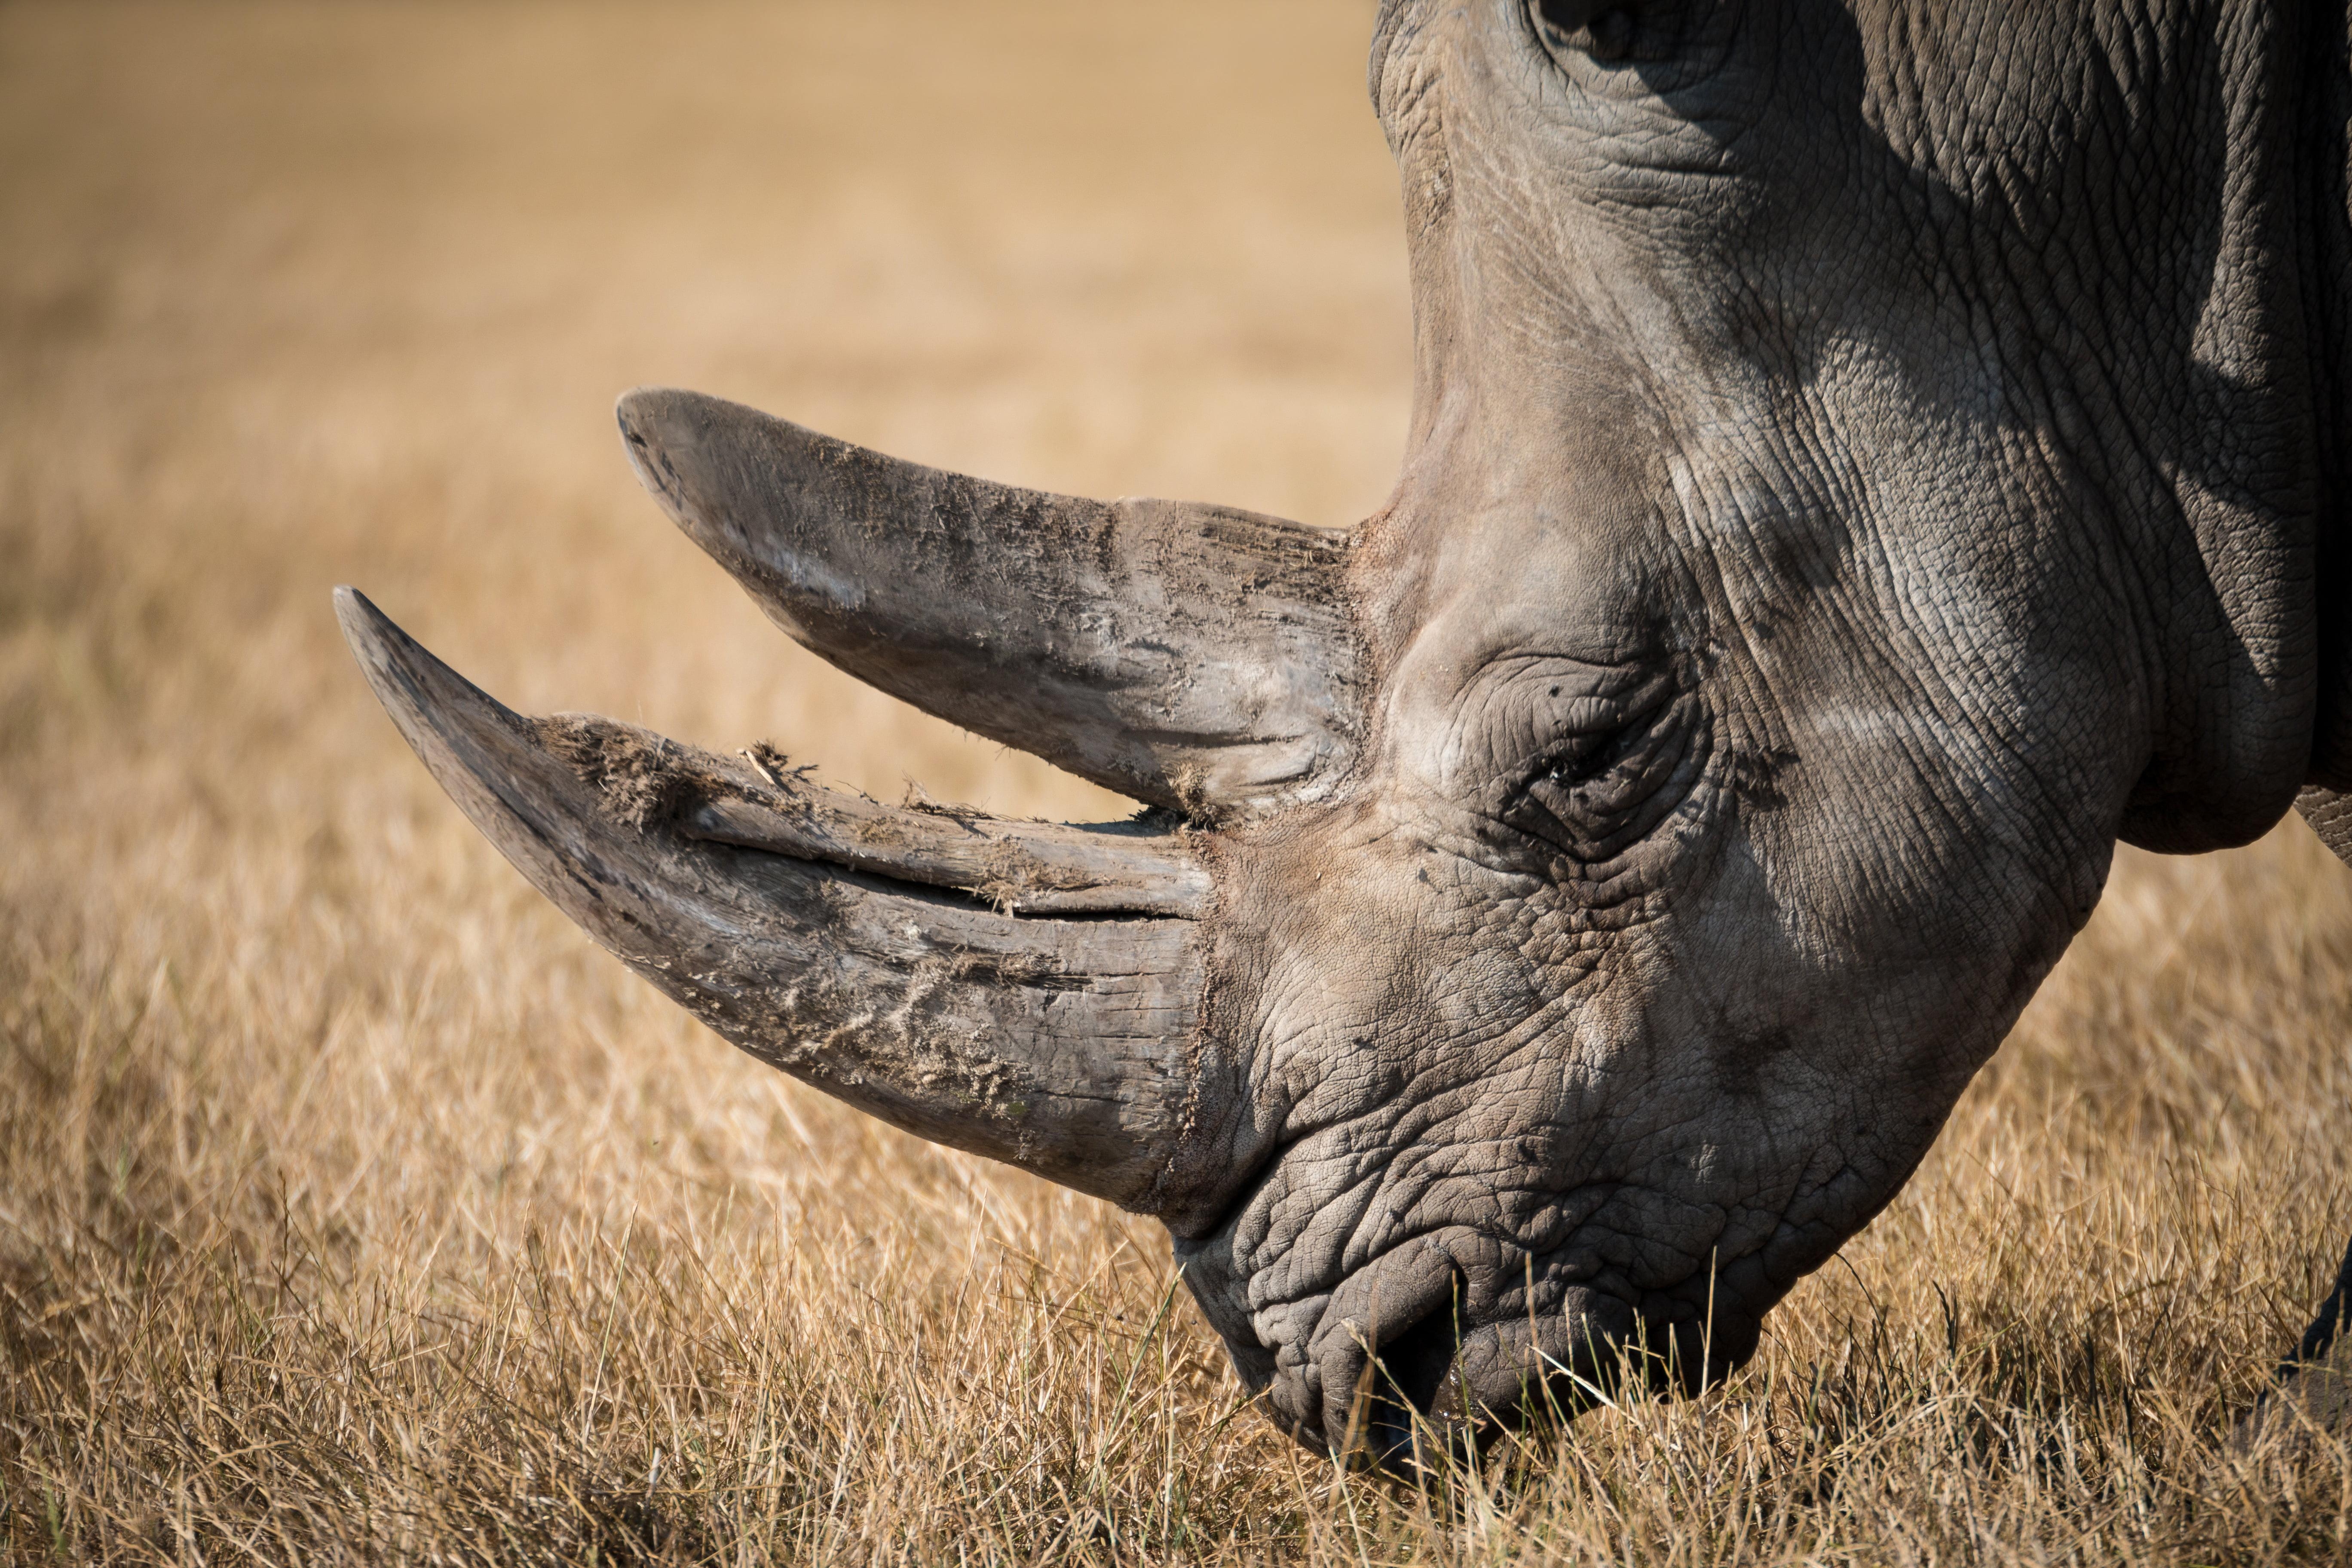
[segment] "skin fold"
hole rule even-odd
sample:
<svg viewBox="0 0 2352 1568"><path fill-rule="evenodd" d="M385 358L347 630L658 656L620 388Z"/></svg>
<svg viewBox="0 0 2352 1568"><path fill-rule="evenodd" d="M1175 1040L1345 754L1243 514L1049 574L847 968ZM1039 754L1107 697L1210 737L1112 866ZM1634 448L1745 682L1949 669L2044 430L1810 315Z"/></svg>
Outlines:
<svg viewBox="0 0 2352 1568"><path fill-rule="evenodd" d="M1834 0L1390 0L1372 44L1371 95L1401 170L1414 301L1415 402L1402 477L1384 510L1345 535L1177 502L1084 502L936 474L691 393L624 398L624 443L654 495L796 638L887 690L1139 798L1150 813L1119 829L976 828L977 843L615 732L515 720L354 604L344 622L379 694L468 814L591 932L748 1050L896 1122L1160 1215L1193 1296L1273 1417L1307 1445L1399 1468L1617 1373L1696 1388L1752 1353L1765 1311L1888 1202L2098 899L2116 840L2179 852L2249 842L2311 786L2347 786L2334 514L2345 262L2343 16L2290 4L1909 5Z"/></svg>

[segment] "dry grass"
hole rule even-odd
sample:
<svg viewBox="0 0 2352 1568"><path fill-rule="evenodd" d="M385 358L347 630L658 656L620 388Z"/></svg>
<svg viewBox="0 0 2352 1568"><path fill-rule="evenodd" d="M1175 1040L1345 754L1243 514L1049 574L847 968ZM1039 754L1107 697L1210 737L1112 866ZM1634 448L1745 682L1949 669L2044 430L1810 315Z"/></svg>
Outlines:
<svg viewBox="0 0 2352 1568"><path fill-rule="evenodd" d="M1370 509L1392 472L1408 365L1391 174L1359 89L1365 0L937 5L0 5L0 1540L16 1559L566 1561L2266 1562L2345 1555L2352 1466L2328 1443L2234 1462L2216 1447L2318 1294L2352 1207L2342 1143L2352 1121L2352 879L2294 828L2242 854L2175 863L2126 856L2102 912L1894 1209L1778 1312L1758 1363L1706 1402L1607 1411L1423 1496L1332 1476L1247 1411L1148 1223L879 1130L737 1057L592 950L479 842L398 744L334 640L326 587L356 580L467 672L526 708L599 708L730 746L764 734L860 784L1086 816L1101 797L856 689L783 645L633 489L604 420L614 390L658 379L733 395L907 455L1060 489L1207 496L1332 522Z"/></svg>

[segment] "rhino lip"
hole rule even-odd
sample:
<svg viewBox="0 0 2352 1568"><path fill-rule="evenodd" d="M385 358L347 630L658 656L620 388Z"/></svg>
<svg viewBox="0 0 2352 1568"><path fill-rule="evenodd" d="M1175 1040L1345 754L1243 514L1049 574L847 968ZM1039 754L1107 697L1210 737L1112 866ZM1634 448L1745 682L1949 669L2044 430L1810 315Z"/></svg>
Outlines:
<svg viewBox="0 0 2352 1568"><path fill-rule="evenodd" d="M1757 1320L1735 1300L1708 1292L1706 1314L1695 1320L1644 1315L1625 1295L1584 1279L1542 1295L1549 1305L1512 1310L1492 1300L1481 1306L1477 1281L1496 1274L1476 1232L1451 1226L1399 1245L1345 1277L1327 1299L1289 1386L1273 1390L1271 1413L1293 1435L1352 1464L1407 1479L1445 1467L1438 1454L1476 1448L1532 1419L1570 1417L1605 1402L1628 1381L1660 1394L1696 1394L1747 1361L1757 1346ZM1548 1274L1556 1254L1534 1257L1535 1270Z"/></svg>
<svg viewBox="0 0 2352 1568"><path fill-rule="evenodd" d="M919 1136L1008 1162L1122 1205L1154 1212L1198 1091L1191 1047L1203 980L1195 930L1211 900L1210 879L1182 832L1143 821L1089 827L1018 821L957 810L897 808L814 784L772 752L726 758L610 719L575 713L536 720L514 713L459 677L352 589L336 596L346 637L389 715L442 786L520 871L603 945L730 1040L788 1073Z"/></svg>

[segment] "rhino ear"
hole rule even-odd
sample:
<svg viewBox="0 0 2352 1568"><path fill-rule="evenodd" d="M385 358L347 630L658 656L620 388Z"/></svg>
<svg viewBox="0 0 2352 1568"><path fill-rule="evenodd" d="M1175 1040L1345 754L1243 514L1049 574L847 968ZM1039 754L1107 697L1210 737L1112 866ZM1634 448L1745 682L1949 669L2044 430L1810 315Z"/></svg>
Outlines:
<svg viewBox="0 0 2352 1568"><path fill-rule="evenodd" d="M1577 55L1605 62L1622 61L1634 52L1645 30L1653 32L1653 45L1666 41L1654 35L1662 25L1671 26L1678 18L1675 0L1528 0L1527 7L1538 39L1556 58Z"/></svg>
<svg viewBox="0 0 2352 1568"><path fill-rule="evenodd" d="M2352 599L2352 563L2339 558L2339 552L2324 547L2319 553L2318 569L2319 582L2317 627L2319 687L2315 710L2313 749L2305 783L2335 793L2352 792L2352 616L2343 609Z"/></svg>
<svg viewBox="0 0 2352 1568"><path fill-rule="evenodd" d="M1355 753L1360 727L1359 657L1342 590L1351 536L1214 506L1143 500L1102 502L1010 488L885 457L723 400L669 389L639 389L622 397L617 412L628 455L642 481L688 535L729 569L785 632L839 668L939 717L1037 755L1107 788L1200 818L1255 815L1328 792Z"/></svg>

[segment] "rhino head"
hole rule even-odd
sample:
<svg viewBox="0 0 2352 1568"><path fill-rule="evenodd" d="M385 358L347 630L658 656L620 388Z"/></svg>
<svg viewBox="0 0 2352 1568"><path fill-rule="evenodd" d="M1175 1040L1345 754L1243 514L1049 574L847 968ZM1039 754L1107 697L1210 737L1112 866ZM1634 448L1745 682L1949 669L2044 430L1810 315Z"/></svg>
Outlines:
<svg viewBox="0 0 2352 1568"><path fill-rule="evenodd" d="M2321 459L2314 258L2343 255L2295 137L2315 107L2291 17L2248 4L2193 14L2075 0L2024 15L1873 0L1390 0L1371 56L1372 94L1402 172L1418 343L1414 407L1402 479L1384 510L1344 534L1204 505L1045 496L919 468L699 395L639 390L618 408L627 455L662 507L806 647L890 693L1146 804L1134 822L1072 827L886 806L815 786L759 752L721 759L600 718L520 719L466 684L347 590L342 622L376 690L439 781L523 872L612 952L748 1052L893 1124L1160 1217L1199 1306L1276 1420L1314 1447L1400 1465L1433 1436L1479 1432L1647 1350L1654 1376L1694 1386L1752 1352L1764 1311L1889 1200L2098 897L2117 837L2176 851L2245 842L2274 821L2329 752L2313 584Z"/></svg>

